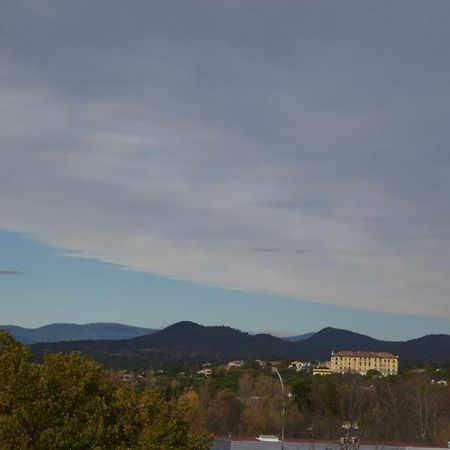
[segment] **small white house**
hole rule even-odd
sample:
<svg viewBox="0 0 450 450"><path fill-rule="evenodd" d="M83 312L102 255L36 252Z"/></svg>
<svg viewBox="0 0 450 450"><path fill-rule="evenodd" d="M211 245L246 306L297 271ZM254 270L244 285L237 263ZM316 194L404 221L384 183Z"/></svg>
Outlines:
<svg viewBox="0 0 450 450"><path fill-rule="evenodd" d="M205 368L195 372L199 375L202 375L206 377L208 377L212 375L212 369L210 368Z"/></svg>
<svg viewBox="0 0 450 450"><path fill-rule="evenodd" d="M444 386L448 386L448 382L445 380L438 380L432 379L431 382L431 384L441 385Z"/></svg>
<svg viewBox="0 0 450 450"><path fill-rule="evenodd" d="M298 372L301 371L306 370L311 366L311 362L296 361L292 361L288 367L290 368L288 369L294 369Z"/></svg>
<svg viewBox="0 0 450 450"><path fill-rule="evenodd" d="M228 362L227 367L229 369L234 368L238 368L243 366L244 365L244 361L242 360L236 360Z"/></svg>

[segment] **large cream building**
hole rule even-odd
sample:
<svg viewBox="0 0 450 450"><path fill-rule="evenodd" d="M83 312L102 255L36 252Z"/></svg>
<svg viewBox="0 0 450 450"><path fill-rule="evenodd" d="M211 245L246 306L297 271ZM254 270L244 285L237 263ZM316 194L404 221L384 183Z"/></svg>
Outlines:
<svg viewBox="0 0 450 450"><path fill-rule="evenodd" d="M369 370L375 370L379 372L384 376L390 375L394 375L398 373L398 356L388 353L380 353L357 351L358 352L344 351L332 352L330 366L331 372L340 373L357 373L361 375L366 375Z"/></svg>

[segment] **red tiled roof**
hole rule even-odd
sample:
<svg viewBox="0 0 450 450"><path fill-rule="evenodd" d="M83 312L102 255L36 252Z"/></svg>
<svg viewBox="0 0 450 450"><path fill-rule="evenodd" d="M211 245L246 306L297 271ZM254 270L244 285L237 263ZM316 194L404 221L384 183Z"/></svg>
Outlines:
<svg viewBox="0 0 450 450"><path fill-rule="evenodd" d="M366 440L362 440L360 445L370 445L384 447L400 447L431 448L442 449L447 448L447 444L441 443L398 441L388 441ZM336 444L338 440L317 439L289 438L285 438L285 443L312 444ZM216 436L215 439L219 440L235 442L247 441L254 442L259 442L255 436Z"/></svg>
<svg viewBox="0 0 450 450"><path fill-rule="evenodd" d="M374 357L389 358L393 358L398 359L398 356L391 353L385 352L380 352L358 351L339 351L337 352L332 352L332 356L351 357Z"/></svg>

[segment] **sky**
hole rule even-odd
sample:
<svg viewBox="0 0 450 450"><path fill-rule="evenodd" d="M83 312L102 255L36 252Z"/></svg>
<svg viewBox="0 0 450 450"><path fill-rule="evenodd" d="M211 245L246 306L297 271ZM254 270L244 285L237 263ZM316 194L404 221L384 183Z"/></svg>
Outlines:
<svg viewBox="0 0 450 450"><path fill-rule="evenodd" d="M450 51L450 4L447 0L423 1L276 1L122 1L0 0L0 322L34 327L53 322L114 321L157 328L182 319L282 334L309 332L330 324L382 337L403 339L433 332L450 332Z"/></svg>

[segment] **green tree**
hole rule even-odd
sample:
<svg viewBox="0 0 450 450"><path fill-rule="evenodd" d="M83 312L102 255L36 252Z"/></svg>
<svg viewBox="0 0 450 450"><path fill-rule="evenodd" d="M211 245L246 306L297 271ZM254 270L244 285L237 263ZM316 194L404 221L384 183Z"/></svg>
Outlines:
<svg viewBox="0 0 450 450"><path fill-rule="evenodd" d="M302 408L309 411L312 407L312 379L304 377L300 377L293 383L293 393L295 401L299 408Z"/></svg>
<svg viewBox="0 0 450 450"><path fill-rule="evenodd" d="M8 333L0 332L0 441L2 450L25 450L33 448L30 444L30 439L34 434L33 405L36 394L36 386L38 375L36 368L31 361L31 352L24 346L13 339Z"/></svg>
<svg viewBox="0 0 450 450"><path fill-rule="evenodd" d="M113 431L115 419L113 389L107 372L96 362L77 353L65 354L49 354L44 356L43 364L39 368L39 374L33 408L33 412L36 432L33 438L36 449L59 450L110 449L114 443L114 435Z"/></svg>
<svg viewBox="0 0 450 450"><path fill-rule="evenodd" d="M165 401L157 391L147 390L139 393L120 384L114 385L109 374L98 363L77 353L45 355L42 364L32 363L30 351L6 333L0 333L0 450L123 450L131 448L135 450L205 450L211 447L211 436L188 426L185 420L185 406Z"/></svg>

